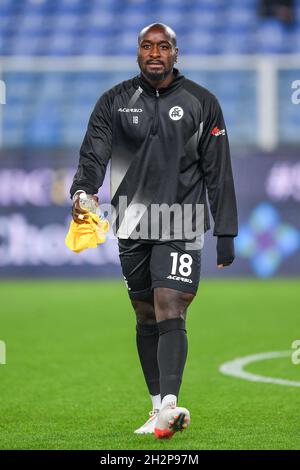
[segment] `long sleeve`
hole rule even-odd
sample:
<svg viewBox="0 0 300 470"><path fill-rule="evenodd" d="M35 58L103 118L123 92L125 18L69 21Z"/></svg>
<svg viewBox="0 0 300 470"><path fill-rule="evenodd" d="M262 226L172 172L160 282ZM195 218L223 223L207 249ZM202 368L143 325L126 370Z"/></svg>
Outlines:
<svg viewBox="0 0 300 470"><path fill-rule="evenodd" d="M97 102L89 120L88 126L80 151L80 156L78 168L73 180L73 183L70 190L71 198L76 191L81 189L90 194L96 194L103 182L107 165L111 155L112 139L112 127L110 103L108 93L105 93Z"/></svg>
<svg viewBox="0 0 300 470"><path fill-rule="evenodd" d="M199 143L200 163L207 189L210 207L214 222L214 230L213 234L216 236L236 236L238 232L238 225L236 201L229 146L225 124L221 108L216 98L211 94L204 111L203 133Z"/></svg>

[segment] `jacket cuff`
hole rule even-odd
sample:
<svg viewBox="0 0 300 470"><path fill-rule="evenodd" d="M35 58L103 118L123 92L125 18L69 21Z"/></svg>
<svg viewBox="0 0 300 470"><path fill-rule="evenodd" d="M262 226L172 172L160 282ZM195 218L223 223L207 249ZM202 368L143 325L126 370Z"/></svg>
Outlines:
<svg viewBox="0 0 300 470"><path fill-rule="evenodd" d="M76 195L80 194L81 193L85 193L86 195L86 191L84 190L78 190L73 194L72 199L74 203Z"/></svg>
<svg viewBox="0 0 300 470"><path fill-rule="evenodd" d="M77 191L82 191L86 193L87 194L97 194L98 191L95 187L87 185L88 184L78 184L73 183L70 189L70 198L72 199L74 195Z"/></svg>

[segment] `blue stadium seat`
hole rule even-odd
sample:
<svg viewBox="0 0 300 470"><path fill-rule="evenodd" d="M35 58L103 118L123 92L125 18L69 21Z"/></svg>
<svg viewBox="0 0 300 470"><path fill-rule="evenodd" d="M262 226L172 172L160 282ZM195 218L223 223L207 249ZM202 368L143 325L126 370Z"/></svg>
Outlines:
<svg viewBox="0 0 300 470"><path fill-rule="evenodd" d="M14 0L2 0L1 3L0 13L0 17L6 16L8 15L12 15L19 11L22 5L21 6L21 2L17 2Z"/></svg>
<svg viewBox="0 0 300 470"><path fill-rule="evenodd" d="M182 36L179 44L181 52L181 54L192 54L196 55L199 54L201 55L218 53L218 49L219 47L218 42L213 32L209 31L201 31L197 32L193 30L192 31Z"/></svg>
<svg viewBox="0 0 300 470"><path fill-rule="evenodd" d="M78 35L74 40L72 47L73 55L105 55L107 47L106 46L107 36L105 35L101 37L100 35Z"/></svg>
<svg viewBox="0 0 300 470"><path fill-rule="evenodd" d="M59 2L59 0L22 0L24 1L20 2L15 1L16 5L18 2L19 6L19 7L22 12L26 12L28 14L42 13L48 14L52 12L56 9L56 7Z"/></svg>
<svg viewBox="0 0 300 470"><path fill-rule="evenodd" d="M282 24L276 19L271 18L269 19L261 20L260 27L258 33L258 42L257 46L260 53L280 53L284 52L284 28Z"/></svg>
<svg viewBox="0 0 300 470"><path fill-rule="evenodd" d="M21 55L27 56L36 55L40 42L40 37L38 36L18 36L13 38L10 43L11 53L18 56Z"/></svg>
<svg viewBox="0 0 300 470"><path fill-rule="evenodd" d="M300 51L300 28L294 27L290 28L286 28L283 39L283 49L285 52L292 53L299 53Z"/></svg>

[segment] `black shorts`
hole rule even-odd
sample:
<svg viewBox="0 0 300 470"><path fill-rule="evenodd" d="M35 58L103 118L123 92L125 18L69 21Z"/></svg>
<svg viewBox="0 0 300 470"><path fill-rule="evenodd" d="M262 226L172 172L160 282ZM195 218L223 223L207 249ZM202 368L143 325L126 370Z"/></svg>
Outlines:
<svg viewBox="0 0 300 470"><path fill-rule="evenodd" d="M148 298L152 291L156 287L164 287L190 293L196 294L200 280L201 260L201 249L187 249L186 241L171 241L153 242L146 240L118 239L120 261L124 278L130 298L140 300Z"/></svg>

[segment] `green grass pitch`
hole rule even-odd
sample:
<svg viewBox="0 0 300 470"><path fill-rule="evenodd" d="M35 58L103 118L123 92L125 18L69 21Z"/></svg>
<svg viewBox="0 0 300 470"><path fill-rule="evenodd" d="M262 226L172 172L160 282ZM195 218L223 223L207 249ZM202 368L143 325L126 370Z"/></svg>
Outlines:
<svg viewBox="0 0 300 470"><path fill-rule="evenodd" d="M278 280L270 281L238 280L216 281L205 279L201 282L197 296L189 310L187 323L189 350L179 402L191 411L191 424L188 430L176 434L171 441L156 441L153 436L135 436L132 431L144 422L150 409L150 402L138 360L135 344L135 319L124 284L120 281L53 281L1 282L0 340L6 343L7 364L0 366L0 449L143 449L147 450L254 449L300 449L299 411L300 407L300 388L272 384L254 383L220 374L218 369L221 364L235 358L262 352L289 350L293 341L300 338L299 300L300 296L299 280ZM257 374L300 381L300 365L291 364L291 358L287 357L251 364L245 369Z"/></svg>

